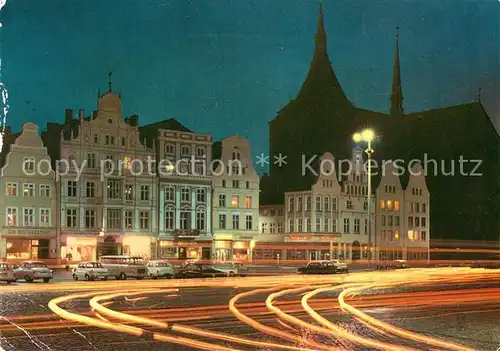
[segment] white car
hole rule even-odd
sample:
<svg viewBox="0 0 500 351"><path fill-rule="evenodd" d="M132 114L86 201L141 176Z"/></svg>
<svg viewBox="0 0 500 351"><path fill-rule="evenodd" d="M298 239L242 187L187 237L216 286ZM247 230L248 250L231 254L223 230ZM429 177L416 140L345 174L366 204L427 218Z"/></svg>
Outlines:
<svg viewBox="0 0 500 351"><path fill-rule="evenodd" d="M146 266L148 276L149 276L154 279L165 277L170 280L174 275L175 274L173 265L166 261L162 260L155 260L153 261L149 261Z"/></svg>
<svg viewBox="0 0 500 351"><path fill-rule="evenodd" d="M80 279L89 281L92 280L107 280L109 276L109 273L107 269L103 267L101 263L97 262L83 262L78 265L73 271L72 275L74 280L76 281Z"/></svg>
<svg viewBox="0 0 500 351"><path fill-rule="evenodd" d="M8 284L12 284L11 283L16 281L13 270L11 266L3 262L0 262L0 281L4 281Z"/></svg>
<svg viewBox="0 0 500 351"><path fill-rule="evenodd" d="M16 272L17 270L21 271L30 270L33 272L33 280L39 280L37 279L43 280L47 284L53 277L53 270L50 270L44 262L38 261L25 261L20 264L18 268L15 269L14 274L17 275Z"/></svg>
<svg viewBox="0 0 500 351"><path fill-rule="evenodd" d="M239 262L230 261L226 262L221 262L214 265L214 268L221 271L225 272L228 276L240 276L242 277L247 275L249 269L246 267L241 263Z"/></svg>
<svg viewBox="0 0 500 351"><path fill-rule="evenodd" d="M347 264L338 260L331 260L330 262L334 265L335 269L335 272L343 272L347 273L349 271L348 268Z"/></svg>

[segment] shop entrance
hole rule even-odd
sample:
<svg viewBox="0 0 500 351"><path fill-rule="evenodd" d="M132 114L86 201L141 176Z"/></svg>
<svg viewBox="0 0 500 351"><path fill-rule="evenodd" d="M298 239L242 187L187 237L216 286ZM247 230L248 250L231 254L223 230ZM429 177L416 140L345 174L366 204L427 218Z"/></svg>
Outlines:
<svg viewBox="0 0 500 351"><path fill-rule="evenodd" d="M211 259L212 258L211 255L211 248L207 247L203 247L202 250L202 259L207 260Z"/></svg>
<svg viewBox="0 0 500 351"><path fill-rule="evenodd" d="M181 247L177 248L179 249L179 259L187 259L187 251L185 247Z"/></svg>
<svg viewBox="0 0 500 351"><path fill-rule="evenodd" d="M352 245L352 260L359 260L361 257L361 247L359 241L354 241Z"/></svg>
<svg viewBox="0 0 500 351"><path fill-rule="evenodd" d="M310 260L313 261L317 260L317 251L310 251Z"/></svg>
<svg viewBox="0 0 500 351"><path fill-rule="evenodd" d="M102 255L119 255L121 250L120 249L119 244L117 244L115 239L112 237L106 237L104 240L103 246Z"/></svg>

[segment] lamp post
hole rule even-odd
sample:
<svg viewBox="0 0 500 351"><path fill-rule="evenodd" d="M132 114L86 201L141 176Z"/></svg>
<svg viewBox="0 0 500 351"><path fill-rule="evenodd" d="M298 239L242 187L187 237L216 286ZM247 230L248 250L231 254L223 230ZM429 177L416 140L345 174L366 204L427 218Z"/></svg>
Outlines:
<svg viewBox="0 0 500 351"><path fill-rule="evenodd" d="M356 132L353 136L353 140L357 143L366 142L368 147L363 151L367 154L368 160L368 169L367 173L368 179L368 191L367 198L368 204L367 208L368 212L368 262L369 268L371 268L372 254L372 234L371 227L372 229L371 218L371 196L372 192L371 177L371 163L372 155L374 151L371 146L371 142L375 139L375 132L371 129L366 129L360 132Z"/></svg>

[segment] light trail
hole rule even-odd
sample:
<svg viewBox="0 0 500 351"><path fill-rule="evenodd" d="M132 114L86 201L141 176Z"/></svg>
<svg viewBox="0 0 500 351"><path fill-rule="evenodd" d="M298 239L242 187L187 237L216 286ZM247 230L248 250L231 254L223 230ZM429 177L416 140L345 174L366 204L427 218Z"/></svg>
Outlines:
<svg viewBox="0 0 500 351"><path fill-rule="evenodd" d="M2 65L2 58L0 55L0 87L3 107L1 116L0 117L0 153L3 148L3 140L5 132L6 127L7 115L9 111L8 96L8 91L6 86L2 79L3 72ZM5 5L7 0L0 0L0 12ZM0 29L4 26L0 23Z"/></svg>

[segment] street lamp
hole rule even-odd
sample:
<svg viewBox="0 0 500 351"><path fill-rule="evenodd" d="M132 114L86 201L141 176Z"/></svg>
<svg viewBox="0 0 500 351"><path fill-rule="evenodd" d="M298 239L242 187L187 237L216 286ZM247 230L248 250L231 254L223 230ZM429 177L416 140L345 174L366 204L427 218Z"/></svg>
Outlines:
<svg viewBox="0 0 500 351"><path fill-rule="evenodd" d="M371 266L372 255L372 251L371 214L371 195L372 191L371 187L371 163L372 155L374 151L371 146L371 142L375 139L375 132L371 129L366 129L360 132L356 132L353 136L353 140L357 143L366 142L368 147L363 151L367 154L368 160L368 191L367 198L368 204L367 208L368 212L368 259L369 269Z"/></svg>

